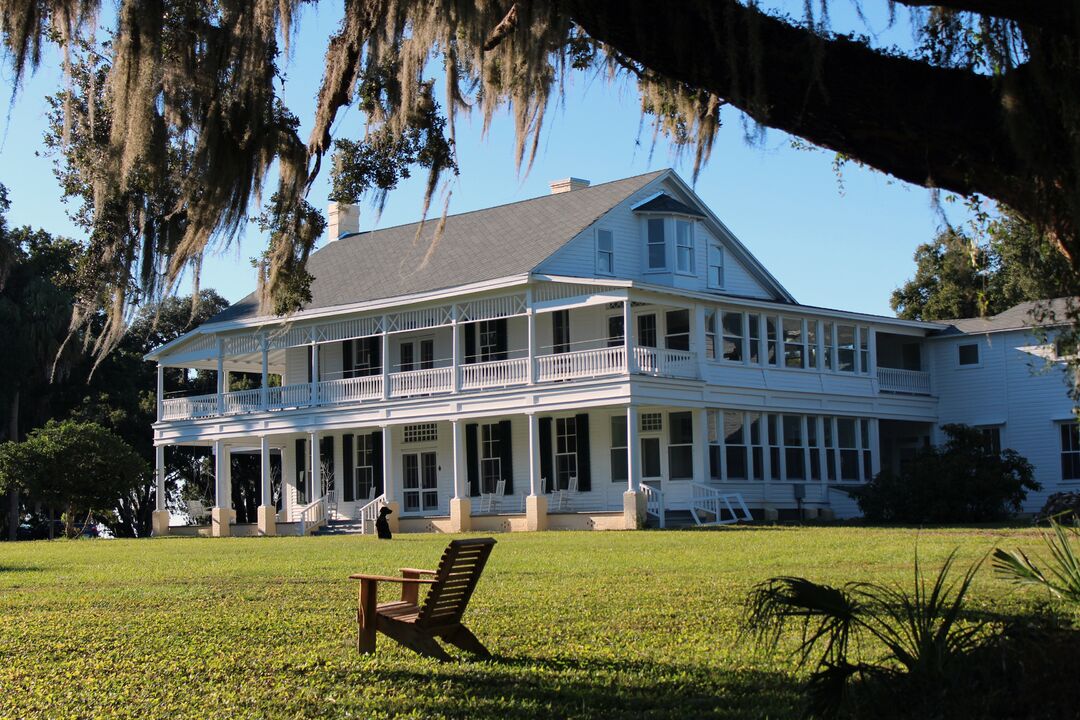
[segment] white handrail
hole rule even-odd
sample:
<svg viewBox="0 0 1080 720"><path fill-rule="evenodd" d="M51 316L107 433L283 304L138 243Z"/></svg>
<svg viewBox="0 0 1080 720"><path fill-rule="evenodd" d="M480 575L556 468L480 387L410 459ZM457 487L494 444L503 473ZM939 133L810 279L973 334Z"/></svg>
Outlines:
<svg viewBox="0 0 1080 720"><path fill-rule="evenodd" d="M697 369L693 353L688 351L670 349L636 346L633 351L638 371L647 374L665 375L683 377L696 377Z"/></svg>
<svg viewBox="0 0 1080 720"><path fill-rule="evenodd" d="M327 495L323 496L300 508L299 514L300 532L301 536L307 535L309 531L313 532L324 524L326 519L326 509Z"/></svg>
<svg viewBox="0 0 1080 720"><path fill-rule="evenodd" d="M460 366L460 374L461 388L464 390L501 387L528 383L528 358L515 358L511 359L465 364Z"/></svg>
<svg viewBox="0 0 1080 720"><path fill-rule="evenodd" d="M320 404L329 404L382 398L382 375L370 375L357 377L322 381L318 385L318 400Z"/></svg>
<svg viewBox="0 0 1080 720"><path fill-rule="evenodd" d="M426 395L452 391L453 367L443 367L394 373L390 374L390 396L395 397L406 397L414 395Z"/></svg>
<svg viewBox="0 0 1080 720"><path fill-rule="evenodd" d="M646 514L654 516L658 518L658 525L660 529L665 529L665 507L664 494L661 490L643 482L640 486L642 492L646 499Z"/></svg>
<svg viewBox="0 0 1080 720"><path fill-rule="evenodd" d="M587 378L625 373L625 347L620 345L603 348L537 356L537 381L546 381Z"/></svg>
<svg viewBox="0 0 1080 720"><path fill-rule="evenodd" d="M752 516L740 493L725 493L710 486L695 482L691 483L692 493L690 511L695 523L699 525L704 524L699 515L702 511L714 517L710 524L724 525L736 523L740 521L752 521ZM729 517L725 520L722 513L726 508Z"/></svg>
<svg viewBox="0 0 1080 720"><path fill-rule="evenodd" d="M259 388L245 390L228 392L223 394L222 399L223 408L225 414L236 414L255 411L261 408L261 389Z"/></svg>
<svg viewBox="0 0 1080 720"><path fill-rule="evenodd" d="M311 399L311 383L301 383L268 388L268 409L280 409L292 407L300 407L309 406Z"/></svg>
<svg viewBox="0 0 1080 720"><path fill-rule="evenodd" d="M361 534L367 534L374 531L374 524L378 517L380 509L387 505L386 494L381 494L360 508L360 514ZM371 523L371 531L368 530L368 523Z"/></svg>
<svg viewBox="0 0 1080 720"><path fill-rule="evenodd" d="M890 392L926 395L930 395L930 373L923 371L915 371L896 368L878 367L877 374L879 390Z"/></svg>

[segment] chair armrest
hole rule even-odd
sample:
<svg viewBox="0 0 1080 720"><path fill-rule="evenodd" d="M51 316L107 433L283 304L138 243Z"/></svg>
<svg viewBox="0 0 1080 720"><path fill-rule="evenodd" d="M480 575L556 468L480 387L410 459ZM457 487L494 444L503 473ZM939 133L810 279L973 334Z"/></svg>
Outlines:
<svg viewBox="0 0 1080 720"><path fill-rule="evenodd" d="M413 568L400 568L399 570L404 576L427 575L436 575L438 571Z"/></svg>
<svg viewBox="0 0 1080 720"><path fill-rule="evenodd" d="M388 576L361 574L351 574L348 579L366 581L408 583L433 584L437 582L433 579L415 578Z"/></svg>

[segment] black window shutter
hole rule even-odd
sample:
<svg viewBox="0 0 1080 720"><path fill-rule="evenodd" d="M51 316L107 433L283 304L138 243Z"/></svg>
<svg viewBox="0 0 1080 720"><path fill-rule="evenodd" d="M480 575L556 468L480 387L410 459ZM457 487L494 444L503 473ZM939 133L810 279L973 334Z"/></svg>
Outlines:
<svg viewBox="0 0 1080 720"><path fill-rule="evenodd" d="M540 492L549 493L554 479L552 445L552 417L540 417L539 422L540 470L543 486Z"/></svg>
<svg viewBox="0 0 1080 720"><path fill-rule="evenodd" d="M477 435L478 425L474 423L466 425L465 429L466 443L466 454L467 476L470 496L478 496L480 493L478 448L477 439Z"/></svg>
<svg viewBox="0 0 1080 720"><path fill-rule="evenodd" d="M464 341L465 363L472 363L476 362L476 327L475 323L468 323L463 326L464 334Z"/></svg>
<svg viewBox="0 0 1080 720"><path fill-rule="evenodd" d="M354 340L347 340L342 343L342 358L343 378L350 378L354 377Z"/></svg>
<svg viewBox="0 0 1080 720"><path fill-rule="evenodd" d="M591 466L589 437L588 414L583 413L575 416L577 455L578 483L578 491L591 491Z"/></svg>
<svg viewBox="0 0 1080 720"><path fill-rule="evenodd" d="M342 438L343 469L342 478L343 483L342 492L342 500L345 502L353 502L355 499L354 484L353 480L354 472L353 435L350 433L345 433Z"/></svg>
<svg viewBox="0 0 1080 720"><path fill-rule="evenodd" d="M373 478L375 485L375 490L374 497L378 497L384 493L384 467L385 467L383 455L383 432L380 430L371 433L374 452L373 453Z"/></svg>
<svg viewBox="0 0 1080 720"><path fill-rule="evenodd" d="M302 438L296 440L295 447L295 457L296 487L299 499L302 501L305 496L306 484L306 480L303 474L306 467L306 440Z"/></svg>
<svg viewBox="0 0 1080 720"><path fill-rule="evenodd" d="M311 346L303 346L305 350L306 361L307 365L307 382L312 382L313 373L312 354L311 350Z"/></svg>
<svg viewBox="0 0 1080 720"><path fill-rule="evenodd" d="M506 360L508 352L508 341L507 318L501 318L494 321L496 324L496 345L495 352L497 360Z"/></svg>
<svg viewBox="0 0 1080 720"><path fill-rule="evenodd" d="M511 420L504 420L499 422L499 442L501 462L501 477L505 482L504 495L513 495L513 468L512 451Z"/></svg>

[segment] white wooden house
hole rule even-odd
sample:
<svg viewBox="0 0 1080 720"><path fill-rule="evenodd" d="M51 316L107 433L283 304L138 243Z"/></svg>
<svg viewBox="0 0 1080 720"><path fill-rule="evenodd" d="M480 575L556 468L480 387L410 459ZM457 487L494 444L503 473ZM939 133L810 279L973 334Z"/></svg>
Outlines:
<svg viewBox="0 0 1080 720"><path fill-rule="evenodd" d="M331 206L329 241L311 257L312 301L287 319L260 314L254 294L146 358L159 364L158 420L154 426L159 484L163 484L164 448L171 445L213 446L217 501L209 534L306 533L329 520L348 519L366 529L384 504L399 531L520 530L635 527L675 510L713 518L728 496L739 494L757 515L852 515L857 509L839 488L864 481L930 437L945 419L1003 426L1002 441L1013 441L1008 405L972 402L964 383L1000 384L995 371L1022 385L1018 370L992 370L993 330L965 336L963 326L908 321L800 305L671 169L593 186L574 178L552 184L551 195L448 217L436 243L434 220L417 235L417 224L359 233L356 208ZM262 453L262 498L269 498L271 455L280 454L283 489L281 506L260 505L257 525L233 523L228 459L231 452ZM163 397L162 366L217 370L218 393L196 397ZM955 374L948 363L958 339L968 337L987 345L981 371ZM1070 404L1062 391L1044 393L1031 407L1046 423L1067 421ZM228 372L261 373L262 388L228 392ZM154 530L168 532L168 513L159 506Z"/></svg>

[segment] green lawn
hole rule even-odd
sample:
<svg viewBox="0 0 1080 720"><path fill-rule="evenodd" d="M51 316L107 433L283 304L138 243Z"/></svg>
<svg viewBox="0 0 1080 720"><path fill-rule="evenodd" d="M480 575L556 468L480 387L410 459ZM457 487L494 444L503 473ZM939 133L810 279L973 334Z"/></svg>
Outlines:
<svg viewBox="0 0 1080 720"><path fill-rule="evenodd" d="M66 541L0 544L0 717L395 717L524 718L621 716L634 717L790 717L799 712L790 659L784 654L761 655L740 634L740 607L751 585L772 575L795 574L836 583L851 579L893 580L909 584L916 542L925 567L932 570L955 547L964 562L981 558L993 545L1038 547L1033 530L937 530L749 527L716 531L502 534L465 618L496 656L494 661L440 663L421 659L380 635L378 656L359 657L354 651L356 586L345 578L354 571L389 573L401 566L433 567L448 539L443 535L401 536L388 544L364 537ZM1031 602L1038 593L1016 590L983 569L974 590L975 604L1000 609Z"/></svg>

